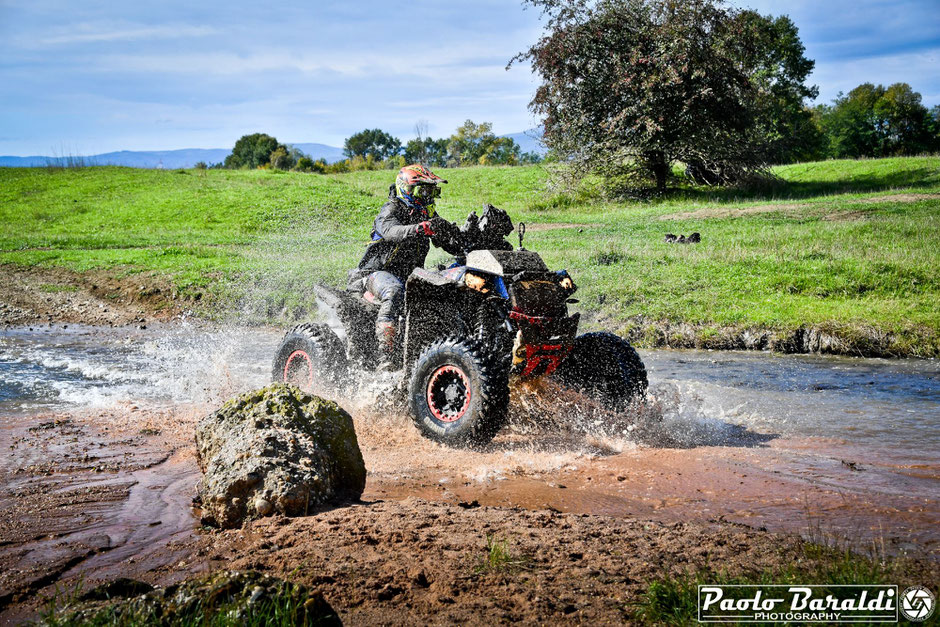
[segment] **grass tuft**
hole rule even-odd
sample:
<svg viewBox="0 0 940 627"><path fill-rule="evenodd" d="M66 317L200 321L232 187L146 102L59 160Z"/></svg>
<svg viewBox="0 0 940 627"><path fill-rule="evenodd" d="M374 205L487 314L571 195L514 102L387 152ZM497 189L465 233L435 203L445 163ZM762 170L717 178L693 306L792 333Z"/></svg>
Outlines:
<svg viewBox="0 0 940 627"><path fill-rule="evenodd" d="M503 573L511 572L516 570L529 568L531 562L526 556L516 555L511 552L508 541L486 534L486 554L479 561L474 569L474 574Z"/></svg>

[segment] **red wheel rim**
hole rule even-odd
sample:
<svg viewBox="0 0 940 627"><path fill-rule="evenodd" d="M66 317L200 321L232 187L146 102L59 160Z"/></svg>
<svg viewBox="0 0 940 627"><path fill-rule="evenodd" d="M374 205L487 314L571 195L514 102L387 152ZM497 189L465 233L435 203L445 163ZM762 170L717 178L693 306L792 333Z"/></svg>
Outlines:
<svg viewBox="0 0 940 627"><path fill-rule="evenodd" d="M284 368L283 379L284 383L290 383L295 379L299 369L303 367L303 362L306 362L307 378L307 384L311 390L313 386L313 371L311 358L304 350L295 350L288 358ZM292 363L294 366L292 369Z"/></svg>
<svg viewBox="0 0 940 627"><path fill-rule="evenodd" d="M463 370L455 366L447 365L439 367L431 376L427 386L427 404L432 414L437 420L448 423L456 421L463 417L469 407L472 394L469 380Z"/></svg>

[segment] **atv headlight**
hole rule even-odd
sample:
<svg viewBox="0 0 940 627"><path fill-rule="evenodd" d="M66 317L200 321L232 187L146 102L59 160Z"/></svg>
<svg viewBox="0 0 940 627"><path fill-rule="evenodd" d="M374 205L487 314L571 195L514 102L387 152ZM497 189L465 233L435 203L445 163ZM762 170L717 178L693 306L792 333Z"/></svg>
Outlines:
<svg viewBox="0 0 940 627"><path fill-rule="evenodd" d="M490 291L487 282L486 278L483 277L470 272L465 272L464 279L465 285L471 289L482 293L486 293Z"/></svg>
<svg viewBox="0 0 940 627"><path fill-rule="evenodd" d="M563 289L569 293L575 291L576 287L573 281L565 269L557 272L559 279L559 286Z"/></svg>

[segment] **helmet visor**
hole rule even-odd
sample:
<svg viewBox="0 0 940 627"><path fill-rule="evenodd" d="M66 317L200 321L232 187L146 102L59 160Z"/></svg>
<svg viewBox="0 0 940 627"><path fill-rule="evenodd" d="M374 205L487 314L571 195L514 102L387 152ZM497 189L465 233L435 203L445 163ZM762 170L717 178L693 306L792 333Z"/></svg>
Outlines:
<svg viewBox="0 0 940 627"><path fill-rule="evenodd" d="M437 185L429 184L417 184L413 191L413 197L423 204L432 204L436 198L441 197L441 189Z"/></svg>

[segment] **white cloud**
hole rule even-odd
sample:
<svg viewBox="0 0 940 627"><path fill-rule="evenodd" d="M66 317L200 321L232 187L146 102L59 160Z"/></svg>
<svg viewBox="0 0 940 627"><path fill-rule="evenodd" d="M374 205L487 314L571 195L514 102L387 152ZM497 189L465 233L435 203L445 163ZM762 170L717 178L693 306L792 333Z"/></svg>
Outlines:
<svg viewBox="0 0 940 627"><path fill-rule="evenodd" d="M65 28L59 28L43 37L23 42L27 47L42 47L120 41L136 41L201 37L216 34L216 29L208 26L198 26L183 24L166 24L158 26L135 25L121 24L81 23Z"/></svg>
<svg viewBox="0 0 940 627"><path fill-rule="evenodd" d="M443 49L429 54L419 63L415 63L405 50L398 54L358 52L326 53L312 53L283 49L241 54L230 52L210 52L104 55L89 56L82 64L90 71L222 76L248 75L269 72L296 72L306 75L334 74L345 77L362 79L375 76L392 77L415 77L432 81L436 84L452 84L456 82L497 80L502 77L528 75L527 68L521 65L507 72L502 58L480 63L473 58L479 51L465 51L467 56L461 56L461 51Z"/></svg>
<svg viewBox="0 0 940 627"><path fill-rule="evenodd" d="M819 65L808 81L819 85L820 93L816 103L830 103L839 91L846 93L863 82L887 85L899 82L905 82L911 85L914 90L922 93L924 105L929 106L940 103L930 89L923 89L923 85L932 86L940 82L940 48L931 51L849 60Z"/></svg>

